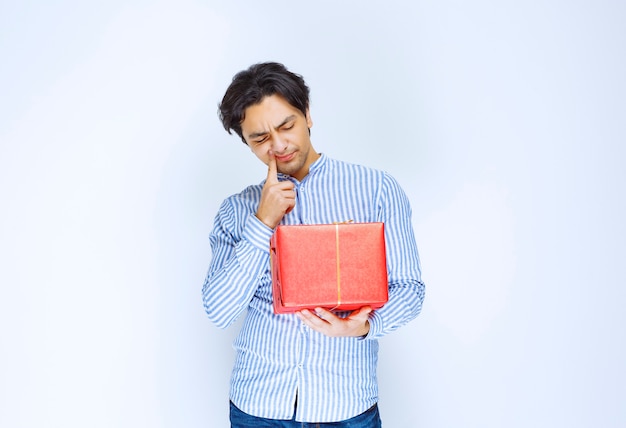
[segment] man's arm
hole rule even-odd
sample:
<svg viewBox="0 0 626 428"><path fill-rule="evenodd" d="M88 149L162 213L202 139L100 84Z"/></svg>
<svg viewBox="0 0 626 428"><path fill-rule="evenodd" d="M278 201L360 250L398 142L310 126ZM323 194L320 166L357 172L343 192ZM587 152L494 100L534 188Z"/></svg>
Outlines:
<svg viewBox="0 0 626 428"><path fill-rule="evenodd" d="M421 278L421 267L411 219L412 214L410 204L405 193L395 179L386 173L379 208L380 219L385 223L385 232L389 287L389 301L380 309L371 313L369 318L370 328L367 338L378 338L395 330L404 325L416 317L421 311L425 293L425 286Z"/></svg>
<svg viewBox="0 0 626 428"><path fill-rule="evenodd" d="M216 217L214 228L210 236L212 252L212 261L202 289L204 307L210 319L220 328L225 328L232 324L247 307L266 272L269 255L268 246L269 240L273 231L259 220L252 213L246 218L241 237L235 238L233 231L234 225L237 220L235 211L230 201L226 200L222 205Z"/></svg>
<svg viewBox="0 0 626 428"><path fill-rule="evenodd" d="M257 212L246 217L241 238L235 238L234 227L241 214L236 212L229 200L224 202L217 215L214 228L210 238L213 255L211 265L203 286L203 300L205 309L210 319L221 329L231 325L247 307L267 269L269 254L269 242L274 229L280 222L285 214L291 210L295 204L294 184L289 181L278 181L276 160L270 150L267 177L263 186Z"/></svg>
<svg viewBox="0 0 626 428"><path fill-rule="evenodd" d="M379 207L379 221L385 222L385 234L388 272L389 300L383 307L375 311L368 307L361 308L343 319L322 308L316 308L314 313L305 309L297 313L301 320L309 327L328 336L337 337L363 337L369 339L378 338L397 329L416 317L421 310L425 287L421 279L421 269L411 221L411 209L407 197L397 182L389 175L385 174Z"/></svg>

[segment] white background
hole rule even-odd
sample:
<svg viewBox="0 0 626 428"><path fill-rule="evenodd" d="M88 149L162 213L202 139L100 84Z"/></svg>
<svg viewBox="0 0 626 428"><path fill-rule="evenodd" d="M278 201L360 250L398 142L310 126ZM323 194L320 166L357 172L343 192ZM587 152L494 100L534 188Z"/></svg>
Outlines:
<svg viewBox="0 0 626 428"><path fill-rule="evenodd" d="M266 169L235 136L226 135L217 118L217 105L233 74L255 62L277 60L304 76L312 90L313 143L317 149L333 157L387 170L401 182L411 200L427 295L421 317L381 341L381 411L386 427L623 427L626 423L624 224L626 116L626 8L621 1L316 1L94 1L3 1L0 5L0 427L227 427L227 391L233 353L231 343L238 326L221 332L205 318L199 294L210 258L208 236L217 207L225 197L263 179Z"/></svg>

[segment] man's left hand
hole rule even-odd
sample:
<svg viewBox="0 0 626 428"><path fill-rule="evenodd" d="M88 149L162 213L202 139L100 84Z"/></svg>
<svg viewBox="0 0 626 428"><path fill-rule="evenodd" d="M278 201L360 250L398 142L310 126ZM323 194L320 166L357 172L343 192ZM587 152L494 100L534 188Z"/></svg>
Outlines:
<svg viewBox="0 0 626 428"><path fill-rule="evenodd" d="M309 327L314 330L331 337L360 337L368 334L370 327L368 319L368 315L372 310L370 306L365 306L352 312L348 317L344 318L337 317L334 313L322 308L316 308L314 313L306 309L296 312L296 315Z"/></svg>

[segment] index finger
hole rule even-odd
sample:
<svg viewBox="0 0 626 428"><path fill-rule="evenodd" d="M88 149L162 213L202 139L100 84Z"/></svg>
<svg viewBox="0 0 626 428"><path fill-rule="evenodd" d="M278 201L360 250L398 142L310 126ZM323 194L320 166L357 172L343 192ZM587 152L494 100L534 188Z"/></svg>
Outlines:
<svg viewBox="0 0 626 428"><path fill-rule="evenodd" d="M278 182L277 171L277 164L273 152L270 151L269 154L268 169L268 173L266 181L267 182L275 183Z"/></svg>

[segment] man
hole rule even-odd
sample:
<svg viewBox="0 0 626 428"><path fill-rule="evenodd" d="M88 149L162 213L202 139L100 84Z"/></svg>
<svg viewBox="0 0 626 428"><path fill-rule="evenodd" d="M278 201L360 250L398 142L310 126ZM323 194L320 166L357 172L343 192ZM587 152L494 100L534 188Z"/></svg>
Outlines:
<svg viewBox="0 0 626 428"><path fill-rule="evenodd" d="M315 151L310 140L310 129L313 124L309 109L309 89L300 75L294 74L278 63L261 63L237 74L228 88L220 105L220 117L227 132L234 130L268 168L267 177L261 184L251 186L225 200L220 207L210 238L213 256L203 288L203 303L209 317L220 329L229 326L247 309L243 327L234 343L236 358L231 380L231 427L294 427L303 422L320 424L336 422L332 427L380 427L376 373L378 339L419 315L424 297L418 254L410 219L411 211L407 198L395 180L384 172L331 159ZM389 301L379 311L364 307L350 313L335 313L321 308L280 315L273 314L268 242L278 224L327 224L347 220L358 222L384 222L388 273Z"/></svg>

